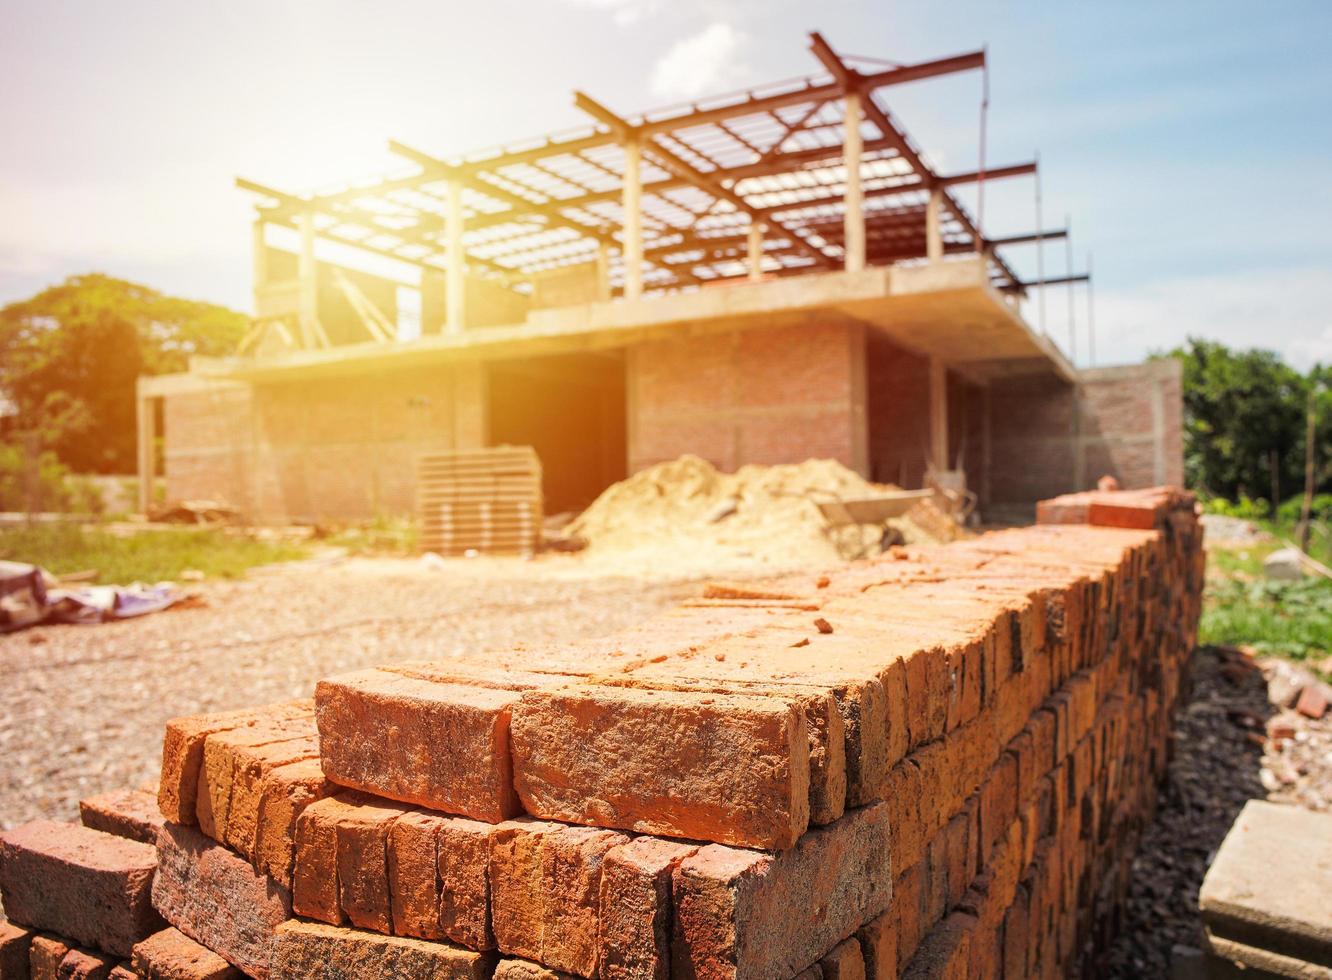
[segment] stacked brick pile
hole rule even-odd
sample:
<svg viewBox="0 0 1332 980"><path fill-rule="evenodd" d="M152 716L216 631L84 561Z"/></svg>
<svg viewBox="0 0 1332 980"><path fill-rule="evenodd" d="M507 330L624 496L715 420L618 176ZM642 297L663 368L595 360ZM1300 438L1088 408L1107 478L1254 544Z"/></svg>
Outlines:
<svg viewBox="0 0 1332 980"><path fill-rule="evenodd" d="M113 949L82 924L87 912L72 885L93 857L43 851L40 828L7 835L0 879L12 920L121 955L130 947L141 976L216 976L212 953L254 977L707 978L1016 977L1076 975L1114 926L1138 832L1149 817L1199 613L1203 552L1191 496L1162 490L1064 497L1042 505L1040 525L759 587L717 584L679 609L609 639L364 670L320 680L313 700L172 721L165 737L151 906L172 928L132 918L142 901L111 895L124 920ZM191 944L202 966L194 972L154 973L139 949ZM32 906L19 867L44 870L46 905Z"/></svg>

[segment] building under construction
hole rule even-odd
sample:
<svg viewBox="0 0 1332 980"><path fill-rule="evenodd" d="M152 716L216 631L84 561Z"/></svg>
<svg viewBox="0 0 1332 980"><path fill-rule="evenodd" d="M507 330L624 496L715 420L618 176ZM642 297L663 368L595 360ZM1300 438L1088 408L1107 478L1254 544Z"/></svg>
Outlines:
<svg viewBox="0 0 1332 980"><path fill-rule="evenodd" d="M254 236L255 323L236 357L197 360L187 374L140 379L140 482L147 501L161 435L168 497L223 499L257 520L352 519L412 510L415 461L422 452L503 444L532 445L542 459L547 510L575 509L630 472L687 452L724 468L831 457L875 480L913 488L933 480L967 484L992 511L1087 486L1111 473L1127 487L1182 482L1181 394L1174 361L1079 371L1049 338L1023 321L1018 304L1029 289L1056 281L1023 282L1004 255L1062 231L987 237L955 194L960 187L1033 175L1035 163L946 174L935 172L885 106L895 86L984 67L983 51L895 68L838 56L820 36L811 36L820 75L674 109L624 117L579 92L589 127L478 154L441 158L392 142L412 171L335 192L301 196L240 180L258 199Z"/></svg>

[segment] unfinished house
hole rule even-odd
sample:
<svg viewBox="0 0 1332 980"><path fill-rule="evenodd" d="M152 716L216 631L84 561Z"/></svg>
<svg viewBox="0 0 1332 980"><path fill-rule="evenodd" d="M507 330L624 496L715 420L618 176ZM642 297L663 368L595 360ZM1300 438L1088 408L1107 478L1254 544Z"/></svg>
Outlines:
<svg viewBox="0 0 1332 980"><path fill-rule="evenodd" d="M412 510L415 461L422 452L505 444L531 445L541 457L548 512L579 508L626 474L688 452L724 468L831 457L878 481L914 488L932 481L970 486L991 512L1088 486L1110 473L1126 487L1182 482L1181 394L1174 362L1078 371L1051 339L1024 322L1017 303L1035 285L1018 277L1005 253L1062 234L1056 231L988 238L956 196L959 187L1032 175L1036 164L936 173L885 106L895 86L984 67L984 52L895 67L840 56L813 34L821 75L660 112L625 116L579 92L589 127L478 154L438 157L391 142L411 170L335 192L301 196L239 180L254 196L254 327L236 357L196 361L186 374L140 380L140 470L147 495L160 436L169 498L221 498L258 520L342 520Z"/></svg>

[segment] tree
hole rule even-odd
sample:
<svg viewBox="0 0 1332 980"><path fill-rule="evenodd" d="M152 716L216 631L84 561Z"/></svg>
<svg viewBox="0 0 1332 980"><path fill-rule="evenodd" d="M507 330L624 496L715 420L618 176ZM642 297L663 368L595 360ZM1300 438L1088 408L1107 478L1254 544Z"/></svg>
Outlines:
<svg viewBox="0 0 1332 980"><path fill-rule="evenodd" d="M221 355L233 352L248 325L247 316L217 305L166 296L150 288L98 274L73 277L30 298L0 309L0 393L16 407L17 417L11 427L39 433L44 447L54 450L62 462L78 472L132 472L135 458L135 387L137 376L187 370L190 355Z"/></svg>
<svg viewBox="0 0 1332 980"><path fill-rule="evenodd" d="M1233 351L1222 343L1191 338L1186 346L1170 353L1183 364L1183 384L1186 481L1193 487L1233 499L1241 495L1271 499L1274 478L1278 497L1296 493L1303 485L1305 409L1310 380L1282 362L1276 353L1260 350Z"/></svg>

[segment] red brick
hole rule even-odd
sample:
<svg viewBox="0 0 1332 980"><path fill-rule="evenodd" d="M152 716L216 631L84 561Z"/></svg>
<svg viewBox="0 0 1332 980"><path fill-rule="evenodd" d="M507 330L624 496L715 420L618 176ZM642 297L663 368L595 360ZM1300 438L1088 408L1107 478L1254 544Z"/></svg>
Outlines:
<svg viewBox="0 0 1332 980"><path fill-rule="evenodd" d="M291 888L299 816L307 806L331 794L336 788L324 778L319 759L310 759L270 769L263 777L259 795L257 823L252 859L256 869L269 875L285 887Z"/></svg>
<svg viewBox="0 0 1332 980"><path fill-rule="evenodd" d="M859 929L856 935L860 945L867 980L896 980L897 974L899 924L894 909L890 908Z"/></svg>
<svg viewBox="0 0 1332 980"><path fill-rule="evenodd" d="M62 959L57 969L56 976L61 980L108 980L113 969L118 965L116 957L101 952L79 949L71 949Z"/></svg>
<svg viewBox="0 0 1332 980"><path fill-rule="evenodd" d="M0 922L0 977L4 980L26 980L29 970L30 947L36 932L7 922Z"/></svg>
<svg viewBox="0 0 1332 980"><path fill-rule="evenodd" d="M697 850L697 846L649 837L641 837L607 852L602 865L598 920L599 977L603 980L667 980L670 976L670 948L672 909L672 876L678 864Z"/></svg>
<svg viewBox="0 0 1332 980"><path fill-rule="evenodd" d="M512 711L514 781L525 810L539 818L764 848L789 848L804 831L809 819L809 742L803 712L774 698L573 685L559 690L529 691Z"/></svg>
<svg viewBox="0 0 1332 980"><path fill-rule="evenodd" d="M272 964L272 976L286 980L314 980L331 977L429 977L435 980L489 980L495 965L495 954L472 951L443 942L430 942L414 938L390 936L310 922L290 921L277 927Z"/></svg>
<svg viewBox="0 0 1332 980"><path fill-rule="evenodd" d="M336 783L391 799L493 822L521 812L514 789L509 742L509 716L519 692L451 683L438 683L379 670L365 670L320 681L316 689L321 752L325 774ZM449 752L438 751L439 745L449 745Z"/></svg>
<svg viewBox="0 0 1332 980"><path fill-rule="evenodd" d="M158 797L160 810L167 820L183 824L197 823L196 809L199 778L203 764L205 739L211 734L251 726L281 718L309 717L313 715L314 704L309 701L291 701L255 709L197 715L173 719L167 723L163 745L163 757Z"/></svg>
<svg viewBox="0 0 1332 980"><path fill-rule="evenodd" d="M157 834L164 821L158 807L155 794L139 789L126 789L109 792L81 800L79 804L81 821L84 826L117 836L150 844L155 844Z"/></svg>
<svg viewBox="0 0 1332 980"><path fill-rule="evenodd" d="M161 921L151 904L151 887L158 856L152 846L76 825L39 820L0 834L0 884L6 915L14 922L38 929L49 929L78 942L126 957L137 940L161 927Z"/></svg>
<svg viewBox="0 0 1332 980"><path fill-rule="evenodd" d="M341 911L354 926L383 933L391 932L392 912L388 868L388 848L390 831L394 822L405 812L400 808L360 799L357 804L340 813L336 822L338 895Z"/></svg>
<svg viewBox="0 0 1332 980"><path fill-rule="evenodd" d="M242 974L222 957L196 942L175 928L167 928L141 941L133 948L132 965L137 974L147 980L241 980Z"/></svg>
<svg viewBox="0 0 1332 980"><path fill-rule="evenodd" d="M31 980L58 980L58 973L60 965L71 949L70 945L55 937L38 935L31 940L29 951L29 968Z"/></svg>
<svg viewBox="0 0 1332 980"><path fill-rule="evenodd" d="M264 772L277 766L318 757L318 747L313 718L303 717L262 722L243 728L210 734L206 737L196 812L200 829L219 843L226 843L248 858L252 856L258 815L259 787Z"/></svg>
<svg viewBox="0 0 1332 980"><path fill-rule="evenodd" d="M606 853L629 840L623 834L592 828L565 826L539 821L518 820L500 826L493 833L490 872L493 932L500 951L585 976L595 975L598 959L598 919L602 866Z"/></svg>
<svg viewBox="0 0 1332 980"><path fill-rule="evenodd" d="M674 919L671 970L703 980L719 977L791 977L865 922L884 911L891 898L892 886L887 854L889 811L884 803L849 812L836 823L809 831L793 849L775 855L715 845L702 848L677 866L673 881Z"/></svg>
<svg viewBox="0 0 1332 980"><path fill-rule="evenodd" d="M562 971L550 969L540 964L521 959L505 958L498 962L494 975L494 980L580 980L574 975Z"/></svg>
<svg viewBox="0 0 1332 980"><path fill-rule="evenodd" d="M339 926L346 920L340 905L337 873L338 863L337 818L353 805L336 795L316 801L305 808L298 818L291 891L293 910L299 915Z"/></svg>
<svg viewBox="0 0 1332 980"><path fill-rule="evenodd" d="M152 901L169 923L200 944L212 949L246 974L265 980L273 949L273 930L292 913L289 893L270 878L257 872L242 858L192 828L167 823L158 839L160 864L153 882Z"/></svg>
<svg viewBox="0 0 1332 980"><path fill-rule="evenodd" d="M853 937L841 942L819 961L823 980L866 980L866 968L859 942Z"/></svg>

